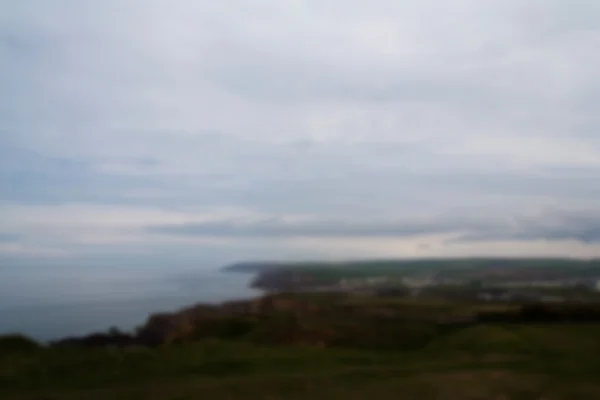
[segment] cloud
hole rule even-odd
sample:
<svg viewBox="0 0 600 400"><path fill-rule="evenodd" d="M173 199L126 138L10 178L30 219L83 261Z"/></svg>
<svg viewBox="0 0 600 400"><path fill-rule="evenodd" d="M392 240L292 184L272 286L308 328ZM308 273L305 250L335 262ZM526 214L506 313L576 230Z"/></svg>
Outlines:
<svg viewBox="0 0 600 400"><path fill-rule="evenodd" d="M459 240L463 241L518 240L524 241L531 240L543 240L548 241L569 240L587 243L600 243L600 210L547 210L536 215L527 215L516 217L513 225L510 229L475 232L462 236Z"/></svg>
<svg viewBox="0 0 600 400"><path fill-rule="evenodd" d="M13 233L0 232L0 243L11 243L15 242L19 240L20 236L19 234Z"/></svg>
<svg viewBox="0 0 600 400"><path fill-rule="evenodd" d="M379 222L375 221L364 222L319 220L304 222L287 222L279 217L264 220L247 223L236 221L222 221L192 224L155 226L148 228L149 233L172 235L190 236L245 237L314 237L318 238L339 237L394 237L413 236L421 234L442 233L448 233L451 228L438 223L431 227L426 223Z"/></svg>
<svg viewBox="0 0 600 400"><path fill-rule="evenodd" d="M243 222L236 220L223 220L194 223L156 225L147 228L148 233L177 236L240 237L269 237L358 238L393 238L414 237L430 235L454 235L454 241L468 242L503 240L570 240L588 243L600 243L600 210L553 210L549 209L530 213L485 215L472 212L468 214L429 215L425 217L409 217L393 220L379 220L369 219L363 220L349 219L341 220L329 219L278 217L264 218Z"/></svg>
<svg viewBox="0 0 600 400"><path fill-rule="evenodd" d="M32 7L6 1L0 19L0 59L7 60L0 81L0 189L2 228L19 235L19 243L3 243L5 254L34 254L38 248L67 253L74 258L104 253L112 264L160 247L162 254L178 252L187 260L199 255L196 245L216 260L232 254L273 254L267 242L278 238L279 251L299 257L327 253L327 244L341 253L353 251L410 254L472 254L488 251L555 251L537 241L553 242L560 251L591 255L598 240L596 204L600 195L600 120L596 108L599 96L600 6L594 2L553 0L488 2L461 0L456 2L375 0L370 2L331 0L288 3L266 0L251 5L226 2L111 0L90 4L69 0L49 0ZM578 240L585 249L555 243ZM424 236L436 238L417 244L414 238Z"/></svg>

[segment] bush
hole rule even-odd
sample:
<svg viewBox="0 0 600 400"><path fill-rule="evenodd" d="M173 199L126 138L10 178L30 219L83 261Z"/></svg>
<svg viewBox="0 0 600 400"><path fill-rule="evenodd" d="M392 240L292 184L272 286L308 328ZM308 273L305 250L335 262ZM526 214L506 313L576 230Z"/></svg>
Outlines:
<svg viewBox="0 0 600 400"><path fill-rule="evenodd" d="M0 336L0 354L17 353L29 352L39 350L41 347L41 345L32 339L20 334L14 334L8 335Z"/></svg>

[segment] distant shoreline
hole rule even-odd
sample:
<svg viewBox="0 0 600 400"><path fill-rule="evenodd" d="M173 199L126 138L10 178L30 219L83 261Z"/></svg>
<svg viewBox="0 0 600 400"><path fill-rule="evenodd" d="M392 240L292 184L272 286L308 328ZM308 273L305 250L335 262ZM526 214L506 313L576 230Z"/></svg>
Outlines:
<svg viewBox="0 0 600 400"><path fill-rule="evenodd" d="M346 261L322 261L282 262L272 261L242 262L223 267L223 272L252 274L254 277L250 284L252 288L267 291L305 290L310 289L320 290L326 288L336 291L341 281L384 277L395 281L406 280L434 281L438 284L480 282L496 283L503 282L521 282L545 280L560 280L577 279L584 281L597 279L600 283L600 259L551 258L478 257L472 258L408 259L381 259Z"/></svg>

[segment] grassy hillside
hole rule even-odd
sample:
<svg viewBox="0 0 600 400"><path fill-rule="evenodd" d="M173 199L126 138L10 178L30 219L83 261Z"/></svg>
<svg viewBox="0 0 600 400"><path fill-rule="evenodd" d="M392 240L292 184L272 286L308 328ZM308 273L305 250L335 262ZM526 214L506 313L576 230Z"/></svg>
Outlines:
<svg viewBox="0 0 600 400"><path fill-rule="evenodd" d="M24 399L179 399L366 399L587 399L600 398L600 323L474 323L462 325L441 325L432 323L441 316L486 312L515 312L504 307L432 302L426 303L338 296L304 296L300 298L287 298L277 308L271 300L269 309L241 329L240 321L249 322L249 312L233 314L211 314L205 306L194 330L187 330L188 336L152 347L94 348L78 346L39 346L23 337L6 337L0 340L0 398L8 400ZM180 314L172 314L171 329L183 332L174 322L188 323ZM229 326L236 321L238 329L220 330L214 327Z"/></svg>
<svg viewBox="0 0 600 400"><path fill-rule="evenodd" d="M236 264L225 268L226 271L236 272L252 272L256 274L251 286L260 289L270 291L285 291L338 284L342 280L359 280L378 277L398 283L405 278L435 278L438 284L442 281L467 282L477 281L489 284L514 281L583 280L591 282L600 278L600 260L548 259L465 258L459 259L375 260L338 262L296 262Z"/></svg>
<svg viewBox="0 0 600 400"><path fill-rule="evenodd" d="M309 262L267 262L241 263L228 266L224 268L225 271L238 272L258 272L284 270L307 272L317 275L341 277L360 277L380 275L393 276L397 275L402 276L427 273L445 273L449 275L454 275L476 271L485 271L498 268L508 271L515 271L531 270L576 272L585 274L589 273L595 276L600 270L600 259L583 260L579 259L515 258L443 258L445 259L385 260L369 260L330 262L313 261Z"/></svg>

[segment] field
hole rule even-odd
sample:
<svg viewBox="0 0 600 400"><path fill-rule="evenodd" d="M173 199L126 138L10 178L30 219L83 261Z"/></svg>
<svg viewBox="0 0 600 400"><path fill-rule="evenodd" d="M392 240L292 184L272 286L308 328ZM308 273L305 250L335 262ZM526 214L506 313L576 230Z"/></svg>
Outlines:
<svg viewBox="0 0 600 400"><path fill-rule="evenodd" d="M107 349L83 350L47 349L3 356L0 362L1 399L193 399L197 398L294 399L356 399L376 396L380 399L579 399L600 398L600 384L596 379L600 372L599 349L600 328L595 326L549 326L473 327L433 341L425 347L414 351L386 352L306 347L265 347L244 343L213 341L167 346L157 349L111 350Z"/></svg>
<svg viewBox="0 0 600 400"><path fill-rule="evenodd" d="M486 272L500 268L505 271L557 271L571 273L575 271L585 274L590 273L595 276L600 269L600 260L596 259L586 260L577 259L513 258L462 258L450 259L446 259L384 260L343 261L337 262L281 262L243 263L231 265L224 268L225 271L255 273L277 270L294 270L339 277L358 277L379 275L394 276L402 276L427 273L440 273L459 274L477 271Z"/></svg>
<svg viewBox="0 0 600 400"><path fill-rule="evenodd" d="M524 399L591 399L600 397L600 323L531 323L491 324L481 323L452 327L438 327L414 321L414 316L425 315L430 319L445 315L487 311L508 312L505 308L484 307L452 304L336 297L316 298L311 299L321 310L328 309L327 319L338 314L338 320L328 323L347 340L333 340L329 343L297 340L282 342L275 339L280 329L299 339L308 327L317 328L326 322L317 318L318 311L286 313L275 310L254 325L251 332L226 337L221 330L209 337L197 332L189 338L156 347L94 348L39 346L22 338L5 338L0 341L0 398L7 400L130 399L338 399ZM397 314L382 318L373 316L383 310L394 310ZM340 310L353 309L352 313L343 314Z"/></svg>
<svg viewBox="0 0 600 400"><path fill-rule="evenodd" d="M336 285L343 279L358 280L369 278L384 278L389 281L401 282L405 278L413 278L433 280L436 285L449 281L462 284L471 284L475 282L493 285L505 282L560 281L577 281L589 283L600 279L600 260L546 259L518 259L471 258L467 259L448 259L392 260L374 260L339 262L298 262L235 264L224 269L230 272L251 272L256 275L252 286L265 290L286 290Z"/></svg>

